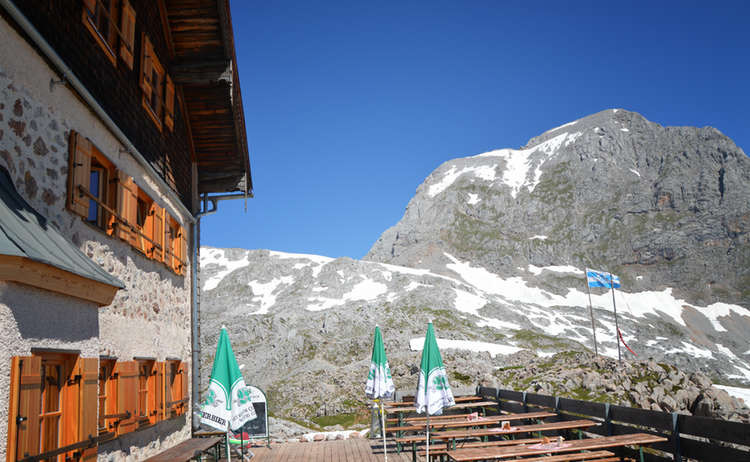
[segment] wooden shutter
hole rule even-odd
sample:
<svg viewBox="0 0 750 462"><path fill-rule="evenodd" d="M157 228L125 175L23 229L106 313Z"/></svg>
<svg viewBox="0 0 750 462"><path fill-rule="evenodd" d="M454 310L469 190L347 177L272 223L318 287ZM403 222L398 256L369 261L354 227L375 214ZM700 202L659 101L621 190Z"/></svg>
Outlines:
<svg viewBox="0 0 750 462"><path fill-rule="evenodd" d="M152 90L152 84L151 80L152 76L152 62L153 51L149 40L145 33L142 36L142 50L141 61L140 84L141 88L144 93L144 97L146 101L150 101Z"/></svg>
<svg viewBox="0 0 750 462"><path fill-rule="evenodd" d="M12 461L39 454L39 418L42 386L41 367L41 357L12 357L12 364L10 390L7 459Z"/></svg>
<svg viewBox="0 0 750 462"><path fill-rule="evenodd" d="M135 32L135 25L136 15L135 11L130 4L128 0L123 0L122 4L121 23L120 27L121 39L120 55L123 60L132 71L133 68L133 56Z"/></svg>
<svg viewBox="0 0 750 462"><path fill-rule="evenodd" d="M98 358L78 358L78 372L81 376L79 391L79 440L89 439L91 437L96 437L98 433L97 423L98 401Z"/></svg>
<svg viewBox="0 0 750 462"><path fill-rule="evenodd" d="M90 141L75 131L71 131L69 142L68 195L68 199L67 203L69 210L87 219L88 215L90 199L80 192L79 187L89 190L92 150L92 146Z"/></svg>
<svg viewBox="0 0 750 462"><path fill-rule="evenodd" d="M115 372L117 375L117 414L129 412L130 418L122 418L117 426L117 436L133 431L136 427L136 419L135 419L137 399L138 371L138 363L136 361L118 362L115 367Z"/></svg>
<svg viewBox="0 0 750 462"><path fill-rule="evenodd" d="M155 423L164 419L164 362L156 362L154 366L151 385L149 389L149 407L151 410L149 417L150 423Z"/></svg>
<svg viewBox="0 0 750 462"><path fill-rule="evenodd" d="M65 444L71 444L96 438L98 434L98 358L83 358L79 357L73 370L73 375L78 377L77 385L68 391L68 404L64 420L69 428L70 436L66 438ZM94 447L81 449L79 458L71 460L84 461L96 461L98 450L95 445ZM78 450L66 454L72 458L77 456Z"/></svg>
<svg viewBox="0 0 750 462"><path fill-rule="evenodd" d="M188 364L183 361L180 366L181 370L181 398L183 401L179 409L179 415L186 414L189 407L189 381Z"/></svg>
<svg viewBox="0 0 750 462"><path fill-rule="evenodd" d="M165 100L164 104L165 110L164 122L167 127L172 131L174 124L174 86L171 79L168 74L166 77Z"/></svg>
<svg viewBox="0 0 750 462"><path fill-rule="evenodd" d="M153 237L152 238L160 247L153 246L149 256L153 259L159 261L163 261L164 257L165 240L164 237L164 222L165 214L164 209L154 202L152 205L153 217L152 223L153 227L152 233Z"/></svg>
<svg viewBox="0 0 750 462"><path fill-rule="evenodd" d="M118 221L118 229L117 233L118 237L134 246L138 245L137 235L134 231L128 224L135 226L137 222L137 203L138 191L133 178L118 170L117 199L117 212L120 217L127 221L127 224Z"/></svg>
<svg viewBox="0 0 750 462"><path fill-rule="evenodd" d="M185 232L185 228L181 227L179 229L179 257L182 262L187 262L187 237ZM179 274L183 275L185 274L187 265L180 262L178 264Z"/></svg>

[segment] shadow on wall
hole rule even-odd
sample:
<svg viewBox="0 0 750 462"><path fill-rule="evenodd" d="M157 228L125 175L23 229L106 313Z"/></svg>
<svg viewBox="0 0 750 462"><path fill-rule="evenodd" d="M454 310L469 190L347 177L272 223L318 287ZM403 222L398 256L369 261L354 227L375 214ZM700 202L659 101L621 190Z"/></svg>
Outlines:
<svg viewBox="0 0 750 462"><path fill-rule="evenodd" d="M12 313L21 336L25 339L47 339L59 341L63 343L86 341L99 336L99 308L95 303L38 289L22 284L11 282L7 282L6 290L0 290L0 304L6 305Z"/></svg>
<svg viewBox="0 0 750 462"><path fill-rule="evenodd" d="M159 422L155 425L133 431L133 432L123 435L110 441L99 444L99 456L111 453L122 452L125 457L131 455L131 448L135 447L140 448L153 448L156 441L163 443L170 435L183 429L187 423L186 415L182 415L171 419ZM163 447L159 452L168 449ZM181 441L174 441L175 444Z"/></svg>

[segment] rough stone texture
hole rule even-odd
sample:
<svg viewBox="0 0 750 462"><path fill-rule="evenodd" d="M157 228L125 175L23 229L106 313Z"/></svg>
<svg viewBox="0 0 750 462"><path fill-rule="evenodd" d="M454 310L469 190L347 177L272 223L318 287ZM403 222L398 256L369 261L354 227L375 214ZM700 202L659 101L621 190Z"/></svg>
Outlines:
<svg viewBox="0 0 750 462"><path fill-rule="evenodd" d="M0 421L7 422L7 411L10 356L29 355L32 347L80 350L84 357L112 356L130 361L134 356L191 360L190 327L190 278L176 275L163 265L150 260L125 243L84 222L65 208L68 164L68 137L72 128L86 136L121 169L135 178L137 184L181 221L185 219L135 159L121 153L122 146L73 92L59 86L50 91L49 80L58 78L41 58L1 19L0 34L3 38L4 53L0 53L0 116L8 128L0 140L0 164L8 169L20 194L41 214L95 262L122 281L127 287L119 291L111 305L99 308L89 303L17 284L0 282L0 326L3 342L0 360ZM99 454L107 460L141 460L183 440L190 435L190 422L184 417L161 423L154 428L135 432L102 447ZM7 425L0 426L0 453L5 453Z"/></svg>
<svg viewBox="0 0 750 462"><path fill-rule="evenodd" d="M668 412L706 416L750 423L750 404L728 395L726 391L713 387L710 378L701 373L686 373L670 365L649 360L645 361L631 360L620 363L610 358L596 356L590 353L580 352L576 353L561 353L548 358L508 357L504 366L498 369L484 380L487 386L559 396L590 401L596 401Z"/></svg>

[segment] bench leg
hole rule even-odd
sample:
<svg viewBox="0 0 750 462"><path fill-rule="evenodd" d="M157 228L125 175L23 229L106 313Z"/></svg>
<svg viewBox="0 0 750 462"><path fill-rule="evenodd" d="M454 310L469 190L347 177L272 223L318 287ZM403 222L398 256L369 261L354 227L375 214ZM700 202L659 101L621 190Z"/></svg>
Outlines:
<svg viewBox="0 0 750 462"><path fill-rule="evenodd" d="M643 446L639 446L639 454L640 462L644 462Z"/></svg>

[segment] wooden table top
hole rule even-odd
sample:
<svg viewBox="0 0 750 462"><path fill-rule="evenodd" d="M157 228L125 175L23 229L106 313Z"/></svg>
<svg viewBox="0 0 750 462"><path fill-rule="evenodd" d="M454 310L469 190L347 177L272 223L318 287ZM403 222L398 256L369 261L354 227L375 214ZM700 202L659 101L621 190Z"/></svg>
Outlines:
<svg viewBox="0 0 750 462"><path fill-rule="evenodd" d="M181 443L161 453L146 460L146 462L169 462L182 461L186 462L194 458L196 452L203 452L222 442L224 438L218 437L196 438L192 438Z"/></svg>
<svg viewBox="0 0 750 462"><path fill-rule="evenodd" d="M480 407L491 406L498 406L499 403L492 401L476 401L472 402L468 402L460 403L445 409L468 409ZM398 406L394 407L390 406L384 406L384 411L388 414L403 412L415 411L414 404L407 406Z"/></svg>
<svg viewBox="0 0 750 462"><path fill-rule="evenodd" d="M441 419L433 421L432 416L430 419L430 428L434 429L449 428L472 427L484 426L497 424L502 421L507 421L527 419L538 419L555 416L555 413L542 411L542 412L523 413L502 415L495 416L479 417L475 420L467 420L465 416L454 419ZM420 418L422 421L412 421L408 423L411 425L399 426L387 426L386 431L391 433L401 431L417 431L424 430L426 426L426 418Z"/></svg>
<svg viewBox="0 0 750 462"><path fill-rule="evenodd" d="M412 399L411 401L389 402L384 403L384 406L389 407L413 407L415 403ZM477 401L481 401L485 398L478 396L458 396L453 399L457 403Z"/></svg>
<svg viewBox="0 0 750 462"><path fill-rule="evenodd" d="M478 448L454 450L447 453L450 459L456 462L467 462L485 460L509 458L560 453L611 448L630 445L643 445L667 441L666 438L644 433L621 435L597 438L589 438L578 440L567 440L562 447L554 448L546 447L542 449L532 449L532 446L521 445L493 448Z"/></svg>
<svg viewBox="0 0 750 462"><path fill-rule="evenodd" d="M598 425L598 423L590 420L574 420L568 421L516 426L510 430L502 431L499 427L483 429L474 429L454 430L431 433L430 435L431 439L442 439L446 440L497 435L508 435L531 432L586 428ZM415 435L398 438L395 438L397 442L405 443L425 441L426 435Z"/></svg>

